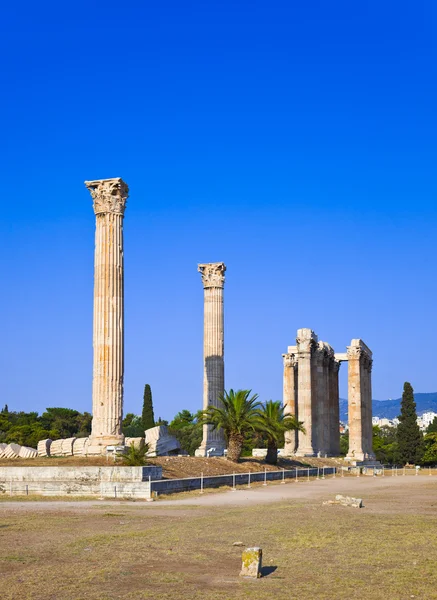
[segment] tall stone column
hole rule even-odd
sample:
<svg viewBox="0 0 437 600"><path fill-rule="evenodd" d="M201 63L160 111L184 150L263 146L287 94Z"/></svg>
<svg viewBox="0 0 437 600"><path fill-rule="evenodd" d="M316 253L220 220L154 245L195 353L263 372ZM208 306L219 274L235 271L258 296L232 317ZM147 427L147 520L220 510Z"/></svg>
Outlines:
<svg viewBox="0 0 437 600"><path fill-rule="evenodd" d="M96 218L94 280L93 371L93 412L92 429L88 454L103 454L107 446L123 444L124 439L122 428L124 357L124 305L123 236L123 217L128 195L128 187L120 178L85 181L93 199Z"/></svg>
<svg viewBox="0 0 437 600"><path fill-rule="evenodd" d="M359 339L353 339L350 346L347 347L348 367L348 409L349 431L349 449L347 459L361 461L369 458L373 458L373 453L369 449L369 438L371 434L372 413L371 406L371 398L369 403L369 396L371 397L371 387L369 383L369 371L366 367L371 359L372 353L363 341Z"/></svg>
<svg viewBox="0 0 437 600"><path fill-rule="evenodd" d="M223 293L226 267L224 263L198 264L198 270L201 274L204 291L204 373L203 406L204 411L208 406L220 406L219 398L224 392L224 326ZM196 456L223 455L226 444L222 429L213 431L211 425L203 425L203 437L201 445L195 452Z"/></svg>
<svg viewBox="0 0 437 600"><path fill-rule="evenodd" d="M311 329L304 328L298 330L297 335L298 375L298 410L299 420L303 422L305 427L306 433L299 432L298 437L298 448L296 454L298 456L314 456L315 452L314 445L313 416L314 389L313 385L314 379L313 354L317 345L317 337Z"/></svg>
<svg viewBox="0 0 437 600"><path fill-rule="evenodd" d="M339 425L340 421L339 406L339 369L341 363L332 356L331 359L329 369L329 386L330 390L329 397L329 437L330 441L329 454L332 456L340 456L340 434Z"/></svg>
<svg viewBox="0 0 437 600"><path fill-rule="evenodd" d="M374 461L375 457L373 450L373 435L372 412L372 393L371 374L373 361L370 354L365 355L364 366L365 396L364 433L364 451L366 459Z"/></svg>
<svg viewBox="0 0 437 600"><path fill-rule="evenodd" d="M296 355L292 353L283 354L284 375L283 373L283 399L284 413L295 416L298 420L297 391L298 384L297 379L297 362ZM285 434L285 438L284 455L291 455L295 453L298 443L298 431L287 431Z"/></svg>

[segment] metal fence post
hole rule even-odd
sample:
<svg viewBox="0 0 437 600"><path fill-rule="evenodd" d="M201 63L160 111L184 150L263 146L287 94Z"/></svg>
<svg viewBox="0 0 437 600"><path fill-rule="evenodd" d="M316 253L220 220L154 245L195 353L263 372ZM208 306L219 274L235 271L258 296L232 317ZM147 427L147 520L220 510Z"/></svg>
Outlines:
<svg viewBox="0 0 437 600"><path fill-rule="evenodd" d="M285 468L283 468L282 476L282 480L281 483L284 484L285 484Z"/></svg>
<svg viewBox="0 0 437 600"><path fill-rule="evenodd" d="M203 474L203 473L204 472L201 472L200 483L200 494L203 494L204 492Z"/></svg>
<svg viewBox="0 0 437 600"><path fill-rule="evenodd" d="M295 473L295 480L297 484L298 481L298 470L296 466Z"/></svg>
<svg viewBox="0 0 437 600"><path fill-rule="evenodd" d="M403 476L407 475L406 474L406 468L404 465L403 470Z"/></svg>
<svg viewBox="0 0 437 600"><path fill-rule="evenodd" d="M323 465L322 470L322 479L325 479L325 468Z"/></svg>
<svg viewBox="0 0 437 600"><path fill-rule="evenodd" d="M265 474L263 486L267 486L267 471L265 467Z"/></svg>
<svg viewBox="0 0 437 600"><path fill-rule="evenodd" d="M235 471L233 474L233 486L231 491L235 492L236 491L235 482Z"/></svg>
<svg viewBox="0 0 437 600"><path fill-rule="evenodd" d="M26 496L28 496L28 487L27 483L25 487L26 491Z"/></svg>
<svg viewBox="0 0 437 600"><path fill-rule="evenodd" d="M307 481L310 481L310 470L308 467L307 472Z"/></svg>
<svg viewBox="0 0 437 600"><path fill-rule="evenodd" d="M118 487L114 486L114 498L117 498L117 488Z"/></svg>
<svg viewBox="0 0 437 600"><path fill-rule="evenodd" d="M248 477L248 486L246 487L250 488L251 486L251 479L250 481L251 476L251 472L249 470Z"/></svg>

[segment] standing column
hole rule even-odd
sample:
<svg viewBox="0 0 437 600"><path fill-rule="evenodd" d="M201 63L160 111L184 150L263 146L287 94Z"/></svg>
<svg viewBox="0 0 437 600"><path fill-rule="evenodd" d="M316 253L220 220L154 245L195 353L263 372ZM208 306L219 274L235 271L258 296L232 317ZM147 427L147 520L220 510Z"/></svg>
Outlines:
<svg viewBox="0 0 437 600"><path fill-rule="evenodd" d="M283 398L284 414L293 415L298 419L297 403L296 399L297 387L297 362L295 354L289 353L283 355L284 372L283 377ZM284 455L291 455L295 453L298 442L298 431L287 431L285 434L285 438Z"/></svg>
<svg viewBox="0 0 437 600"><path fill-rule="evenodd" d="M372 360L370 351L365 355L364 366L365 394L365 408L364 447L365 459L374 460L375 456L373 450L373 435L372 412L372 395L371 374L373 361Z"/></svg>
<svg viewBox="0 0 437 600"><path fill-rule="evenodd" d="M107 446L123 444L124 439L122 428L124 357L124 305L123 238L123 217L128 195L128 187L120 178L85 181L94 201L94 210L96 217L94 285L93 364L93 412L92 429L88 454L103 454Z"/></svg>
<svg viewBox="0 0 437 600"><path fill-rule="evenodd" d="M204 373L203 406L204 411L208 406L220 406L219 398L224 392L224 326L223 293L226 267L224 263L199 264L197 270L201 273L204 290ZM226 445L222 429L213 431L211 425L204 425L202 444L196 451L194 455L199 456L223 455Z"/></svg>
<svg viewBox="0 0 437 600"><path fill-rule="evenodd" d="M371 410L368 406L369 387L365 364L371 357L371 352L363 341L359 339L353 339L350 346L347 347L348 367L348 409L349 431L349 449L347 459L361 461L367 458L368 453L366 449L367 442L366 438L369 438L369 418L371 423Z"/></svg>
<svg viewBox="0 0 437 600"><path fill-rule="evenodd" d="M313 378L312 358L314 350L317 344L317 337L311 329L304 328L297 331L298 367L298 410L299 420L303 422L306 433L299 432L298 437L298 448L296 454L298 456L314 456L315 452L313 445Z"/></svg>
<svg viewBox="0 0 437 600"><path fill-rule="evenodd" d="M329 437L330 441L329 452L332 456L340 456L340 434L339 425L340 421L339 406L339 369L341 363L332 356L330 361L329 374L329 386L330 390L329 397L329 424L330 432Z"/></svg>

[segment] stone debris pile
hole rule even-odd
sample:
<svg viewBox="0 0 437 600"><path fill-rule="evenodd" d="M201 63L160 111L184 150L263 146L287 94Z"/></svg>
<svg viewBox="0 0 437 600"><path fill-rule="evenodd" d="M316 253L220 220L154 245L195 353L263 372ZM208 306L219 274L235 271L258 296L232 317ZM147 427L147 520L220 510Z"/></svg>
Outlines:
<svg viewBox="0 0 437 600"><path fill-rule="evenodd" d="M0 459L4 458L8 459L29 458L35 458L39 455L36 449L28 447L13 443L7 444L2 443L0 446Z"/></svg>

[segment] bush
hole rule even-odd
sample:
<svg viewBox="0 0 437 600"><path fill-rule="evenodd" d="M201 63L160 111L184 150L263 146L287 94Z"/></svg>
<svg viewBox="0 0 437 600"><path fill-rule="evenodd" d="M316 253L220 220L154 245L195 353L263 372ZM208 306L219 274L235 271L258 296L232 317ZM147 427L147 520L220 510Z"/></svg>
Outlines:
<svg viewBox="0 0 437 600"><path fill-rule="evenodd" d="M147 465L146 455L148 451L148 445L146 444L141 448L135 447L134 443L132 443L129 448L128 453L124 455L122 461L124 466L143 466Z"/></svg>

